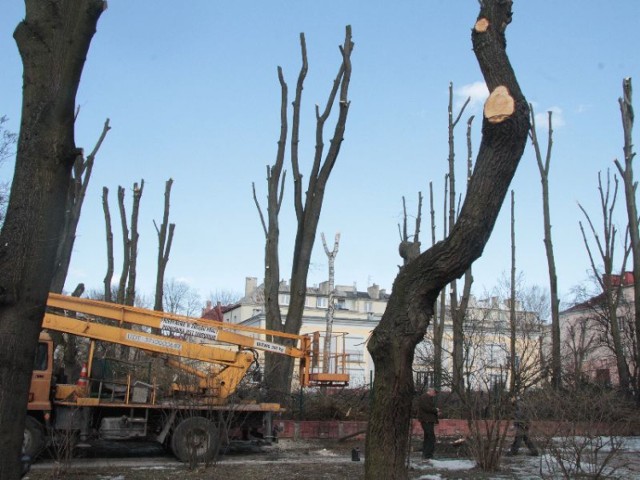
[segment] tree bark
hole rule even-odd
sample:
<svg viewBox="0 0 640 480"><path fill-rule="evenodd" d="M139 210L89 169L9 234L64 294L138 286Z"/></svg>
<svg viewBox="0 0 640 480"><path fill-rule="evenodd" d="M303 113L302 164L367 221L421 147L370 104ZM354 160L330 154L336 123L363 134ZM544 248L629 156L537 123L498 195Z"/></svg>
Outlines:
<svg viewBox="0 0 640 480"><path fill-rule="evenodd" d="M482 137L473 177L469 183L468 192L456 223L449 236L429 249L400 271L394 282L392 293L381 321L374 331L368 345L375 367L374 393L366 439L365 479L407 479L406 456L411 406L414 389L412 366L415 347L422 338L433 314L435 301L441 289L454 279L459 278L474 261L481 256L525 147L529 126L529 110L506 54L505 30L511 19L511 1L499 0L486 0L481 3L480 15L472 36L474 51L491 95L486 101ZM512 110L489 108L504 89L513 103Z"/></svg>
<svg viewBox="0 0 640 480"><path fill-rule="evenodd" d="M552 111L548 111L548 138L546 156L544 162L543 161L537 136L533 106L530 104L532 127L530 133L531 140L534 147L537 162L541 178L543 207L544 237L544 242L548 264L551 310L552 356L551 361L552 385L554 389L559 390L562 386L562 377L561 338L560 327L558 285L554 253L552 240L549 198L549 176L551 152L553 142Z"/></svg>
<svg viewBox="0 0 640 480"><path fill-rule="evenodd" d="M54 272L56 252L63 224L66 195L69 189L73 164L79 153L74 140L74 120L75 98L86 56L100 16L107 3L97 0L27 0L25 19L17 26L14 35L24 65L22 114L15 170L6 218L0 237L0 385L0 478L10 480L19 478L19 458L23 437L24 421L34 356L45 306Z"/></svg>

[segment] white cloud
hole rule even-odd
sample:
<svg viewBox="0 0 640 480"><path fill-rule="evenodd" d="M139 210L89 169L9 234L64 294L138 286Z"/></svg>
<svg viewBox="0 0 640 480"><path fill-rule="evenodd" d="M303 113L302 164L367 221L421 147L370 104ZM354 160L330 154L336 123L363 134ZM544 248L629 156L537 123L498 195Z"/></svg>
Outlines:
<svg viewBox="0 0 640 480"><path fill-rule="evenodd" d="M490 93L485 83L481 81L478 81L471 84L464 85L459 88L454 90L455 96L457 97L455 103L457 109L461 108L467 98L471 99L467 108L471 109L475 109L478 105L482 105Z"/></svg>
<svg viewBox="0 0 640 480"><path fill-rule="evenodd" d="M566 125L566 123L563 114L563 110L557 106L553 106L546 109L542 112L535 113L535 119L536 127L538 131L548 131L548 111L552 112L552 123L553 129L560 128Z"/></svg>
<svg viewBox="0 0 640 480"><path fill-rule="evenodd" d="M576 109L576 113L584 113L590 110L591 109L591 105L587 104L580 104Z"/></svg>

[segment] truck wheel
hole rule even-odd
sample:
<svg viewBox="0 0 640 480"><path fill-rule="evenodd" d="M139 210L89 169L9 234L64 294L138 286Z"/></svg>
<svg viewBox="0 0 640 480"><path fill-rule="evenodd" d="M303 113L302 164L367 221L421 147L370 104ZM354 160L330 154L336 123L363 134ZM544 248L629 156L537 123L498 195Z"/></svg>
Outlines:
<svg viewBox="0 0 640 480"><path fill-rule="evenodd" d="M28 456L32 459L35 459L41 452L44 448L45 444L45 438L43 426L34 418L28 415L25 420L25 425L22 452L23 454Z"/></svg>
<svg viewBox="0 0 640 480"><path fill-rule="evenodd" d="M181 461L187 463L207 462L213 460L216 454L219 445L218 436L218 431L214 423L202 417L190 417L181 421L175 429L171 438L171 449L175 456Z"/></svg>

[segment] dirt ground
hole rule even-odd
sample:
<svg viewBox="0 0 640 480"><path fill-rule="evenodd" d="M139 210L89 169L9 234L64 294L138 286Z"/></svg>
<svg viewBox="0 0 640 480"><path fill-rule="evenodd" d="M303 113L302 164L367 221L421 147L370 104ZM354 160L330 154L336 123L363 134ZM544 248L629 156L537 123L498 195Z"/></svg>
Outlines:
<svg viewBox="0 0 640 480"><path fill-rule="evenodd" d="M360 452L360 461L352 461L352 449L357 448L364 453L364 441L338 442L334 440L316 441L298 441L282 440L276 444L242 451L222 456L216 464L190 469L169 456L137 457L131 455L107 458L77 458L68 463L58 463L52 460L41 460L35 463L25 479L32 480L69 479L74 480L166 480L180 478L184 480L236 479L241 480L272 480L280 478L314 480L364 480L364 457ZM535 480L543 478L540 473L544 466L544 457L530 457L526 455L504 458L500 472L486 473L475 469L473 461L467 458L464 451L439 446L434 460L424 461L420 458L419 444L414 442L409 476L411 480L484 479L504 479ZM627 469L621 478L640 479L640 468L637 450L629 453L634 458L635 468Z"/></svg>

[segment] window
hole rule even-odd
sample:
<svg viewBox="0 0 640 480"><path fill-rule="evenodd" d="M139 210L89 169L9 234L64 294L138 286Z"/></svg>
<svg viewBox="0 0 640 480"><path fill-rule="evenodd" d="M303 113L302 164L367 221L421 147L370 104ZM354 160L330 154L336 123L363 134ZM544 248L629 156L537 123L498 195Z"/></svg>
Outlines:
<svg viewBox="0 0 640 480"><path fill-rule="evenodd" d="M368 301L367 300L364 304L364 311L368 313L373 312L373 306L372 302Z"/></svg>
<svg viewBox="0 0 640 480"><path fill-rule="evenodd" d="M423 389L430 388L435 386L435 376L433 371L417 371L416 374L416 383L419 388L418 390Z"/></svg>
<svg viewBox="0 0 640 480"><path fill-rule="evenodd" d="M504 363L505 359L505 351L501 344L488 344L485 348L486 360L487 365L496 367Z"/></svg>
<svg viewBox="0 0 640 480"><path fill-rule="evenodd" d="M279 301L280 305L289 305L290 301L290 295L288 294L280 294L279 297Z"/></svg>
<svg viewBox="0 0 640 480"><path fill-rule="evenodd" d="M492 391L497 393L503 391L506 385L506 381L501 374L489 374L489 384Z"/></svg>
<svg viewBox="0 0 640 480"><path fill-rule="evenodd" d="M328 298L326 297L317 297L316 304L317 308L328 308Z"/></svg>
<svg viewBox="0 0 640 480"><path fill-rule="evenodd" d="M605 368L606 369L597 369L596 372L596 378L595 376L596 383L602 386L606 387L610 387L611 385L611 381L610 370Z"/></svg>
<svg viewBox="0 0 640 480"><path fill-rule="evenodd" d="M39 343L37 348L36 353L34 364L34 370L42 371L47 370L48 362L48 347L47 343Z"/></svg>

